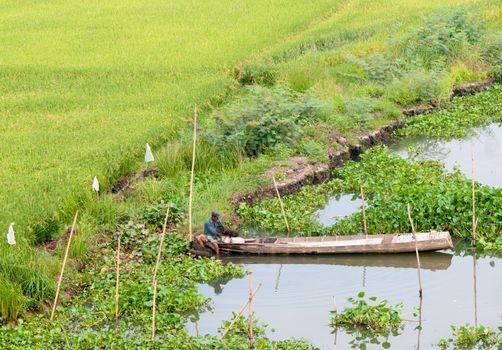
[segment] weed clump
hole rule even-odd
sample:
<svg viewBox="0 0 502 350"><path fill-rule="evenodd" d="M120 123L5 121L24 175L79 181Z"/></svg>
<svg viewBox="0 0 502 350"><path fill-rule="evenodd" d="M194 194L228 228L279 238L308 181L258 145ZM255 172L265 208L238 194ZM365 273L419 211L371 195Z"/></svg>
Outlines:
<svg viewBox="0 0 502 350"><path fill-rule="evenodd" d="M235 67L233 71L234 77L239 84L243 86L248 85L255 85L255 84L267 87L271 87L276 83L278 72L276 68L272 66L256 64L249 64L242 67Z"/></svg>
<svg viewBox="0 0 502 350"><path fill-rule="evenodd" d="M424 67L429 69L433 68L435 64L467 55L470 46L479 42L484 33L484 29L482 23L474 17L469 15L466 9L460 9L456 10L441 10L437 11L425 19L423 25L413 30L402 42L397 45L398 50L402 56L411 61L418 61Z"/></svg>
<svg viewBox="0 0 502 350"><path fill-rule="evenodd" d="M402 304L394 306L389 306L387 300L378 301L376 297L371 297L366 301L364 292L359 292L357 298L349 298L348 300L353 306L345 308L342 312L332 311L331 325L334 327L342 327L347 328L360 327L378 333L388 333L393 330L397 330L402 326L404 322L401 317Z"/></svg>
<svg viewBox="0 0 502 350"><path fill-rule="evenodd" d="M452 336L448 338L444 338L439 341L438 346L442 349L446 350L451 348L456 349L490 349L502 346L502 327L499 327L499 331L498 333L494 330L488 327L482 325L478 326L471 326L467 324L464 326L450 326L452 330Z"/></svg>

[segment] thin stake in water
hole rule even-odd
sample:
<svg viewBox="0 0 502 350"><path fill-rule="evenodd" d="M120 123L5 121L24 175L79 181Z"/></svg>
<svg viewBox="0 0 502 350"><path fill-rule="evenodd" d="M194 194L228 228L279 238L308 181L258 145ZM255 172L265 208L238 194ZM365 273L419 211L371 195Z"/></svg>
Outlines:
<svg viewBox="0 0 502 350"><path fill-rule="evenodd" d="M276 293L278 290L280 279L281 273L283 266L283 264L280 264L280 267L279 267L276 279L275 290Z"/></svg>
<svg viewBox="0 0 502 350"><path fill-rule="evenodd" d="M410 222L412 234L415 241L415 245L417 264L418 275L419 285L419 295L421 299L422 297L422 286L421 271L419 254L418 249L418 244L415 232L415 230L413 222L411 215L410 206L408 202L407 206L407 210L408 216Z"/></svg>
<svg viewBox="0 0 502 350"><path fill-rule="evenodd" d="M196 139L197 117L197 108L195 105L194 110L194 117L193 121L194 125L193 136L193 150L192 155L191 176L190 180L189 203L189 240L191 241L193 236L192 227L192 203L193 193L194 171L195 166L196 146Z"/></svg>
<svg viewBox="0 0 502 350"><path fill-rule="evenodd" d="M281 210L283 216L287 231L287 237L289 237L290 233L290 229L289 225L285 211L283 202L279 192L275 178L275 174L274 176L272 176L273 181L277 197L279 201Z"/></svg>
<svg viewBox="0 0 502 350"><path fill-rule="evenodd" d="M163 227L157 257L156 264L154 268L153 285L153 293L152 318L152 340L155 336L156 306L157 286L157 277L158 269L160 265L161 256L164 242L165 235L167 227L167 221L168 221L170 206L167 209Z"/></svg>
<svg viewBox="0 0 502 350"><path fill-rule="evenodd" d="M64 257L59 277L54 301L50 318L51 322L53 320L55 313L58 299L63 276L68 255L71 242L76 224L78 216L78 211L77 209L74 219L70 232Z"/></svg>
<svg viewBox="0 0 502 350"><path fill-rule="evenodd" d="M253 311L252 307L253 295L252 274L252 272L250 272L250 276L249 293L249 323L250 321L249 329L249 333L250 347L254 347L253 325Z"/></svg>
<svg viewBox="0 0 502 350"><path fill-rule="evenodd" d="M368 233L366 217L365 205L365 201L364 192L362 185L361 184L360 190L361 188L362 202L363 222L363 226L364 232L366 239L368 238Z"/></svg>
<svg viewBox="0 0 502 350"><path fill-rule="evenodd" d="M477 318L478 320L477 313L477 265L477 261L476 252L474 252L473 255L473 284L474 304L474 324L476 328L478 325Z"/></svg>
<svg viewBox="0 0 502 350"><path fill-rule="evenodd" d="M119 236L117 243L116 260L116 279L115 300L115 335L118 331L119 327L118 317L119 313L119 289L120 267L120 257L121 241Z"/></svg>
<svg viewBox="0 0 502 350"><path fill-rule="evenodd" d="M476 244L476 227L477 225L475 215L475 189L474 168L474 152L472 152L472 179L471 180L472 184L472 245L475 246Z"/></svg>

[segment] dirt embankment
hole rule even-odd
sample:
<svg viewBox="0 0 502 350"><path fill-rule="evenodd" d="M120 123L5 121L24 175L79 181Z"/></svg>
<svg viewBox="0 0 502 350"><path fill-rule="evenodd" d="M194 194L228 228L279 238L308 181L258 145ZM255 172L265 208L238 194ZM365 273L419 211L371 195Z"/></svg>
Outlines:
<svg viewBox="0 0 502 350"><path fill-rule="evenodd" d="M337 150L329 149L328 154L329 162L325 163L310 164L306 157L297 156L290 158L288 162L279 163L264 174L271 179L276 174L281 174L282 179L276 183L281 195L287 195L299 191L303 186L319 184L328 181L331 177L331 171L335 168L342 166L347 159L354 159L367 149L380 144L387 142L395 130L403 127L405 124L404 120L398 120L389 125L384 126L377 130L369 132L359 137L357 144L348 144L346 140L342 137L334 137L334 142L337 146ZM273 184L244 193L238 193L231 198L231 203L234 208L237 208L241 202L251 205L260 200L275 197L276 193ZM469 95L488 88L494 84L493 80L488 80L478 83L470 83L459 86L453 89L449 97L450 101L455 97ZM417 105L403 110L403 115L408 116L416 116L427 113L439 107L438 105Z"/></svg>

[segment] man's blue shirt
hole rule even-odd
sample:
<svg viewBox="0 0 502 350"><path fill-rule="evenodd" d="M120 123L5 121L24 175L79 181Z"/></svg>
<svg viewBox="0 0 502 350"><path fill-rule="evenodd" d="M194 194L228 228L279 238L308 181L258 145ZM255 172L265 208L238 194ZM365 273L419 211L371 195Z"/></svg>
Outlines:
<svg viewBox="0 0 502 350"><path fill-rule="evenodd" d="M204 228L204 235L206 236L210 236L215 239L217 239L217 231L218 227L223 227L223 224L219 221L214 222L211 218L209 218L205 221Z"/></svg>

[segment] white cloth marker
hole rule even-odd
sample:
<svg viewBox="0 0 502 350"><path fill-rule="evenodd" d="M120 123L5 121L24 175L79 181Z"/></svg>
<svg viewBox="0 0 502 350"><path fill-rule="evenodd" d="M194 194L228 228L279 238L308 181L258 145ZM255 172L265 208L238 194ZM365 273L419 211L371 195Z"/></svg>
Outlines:
<svg viewBox="0 0 502 350"><path fill-rule="evenodd" d="M9 245L15 245L16 243L15 239L15 235L13 227L14 223L11 223L8 230L7 237L7 241Z"/></svg>
<svg viewBox="0 0 502 350"><path fill-rule="evenodd" d="M99 192L99 182L96 176L95 175L92 185L92 190L96 192Z"/></svg>
<svg viewBox="0 0 502 350"><path fill-rule="evenodd" d="M147 142L146 147L145 158L144 158L146 163L154 161L154 157L151 150L150 146Z"/></svg>

